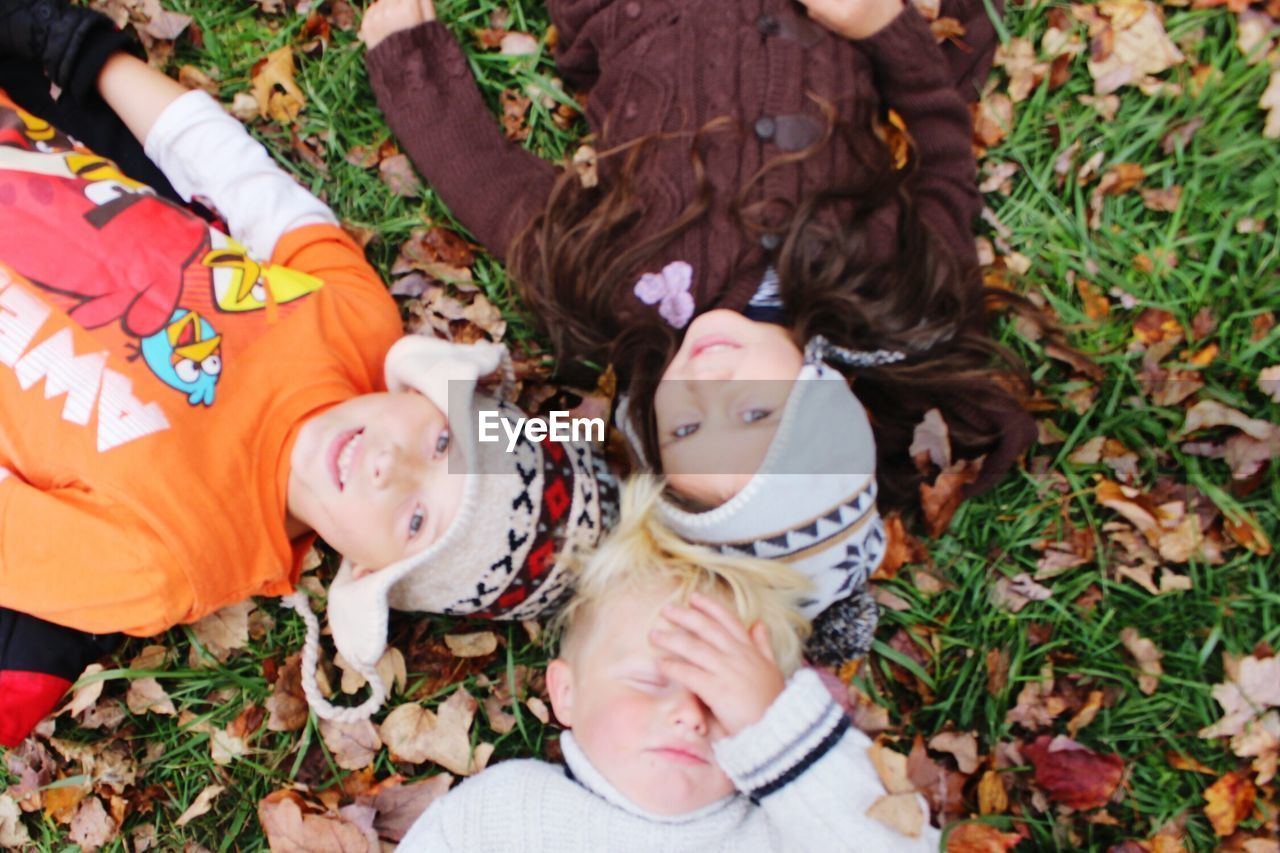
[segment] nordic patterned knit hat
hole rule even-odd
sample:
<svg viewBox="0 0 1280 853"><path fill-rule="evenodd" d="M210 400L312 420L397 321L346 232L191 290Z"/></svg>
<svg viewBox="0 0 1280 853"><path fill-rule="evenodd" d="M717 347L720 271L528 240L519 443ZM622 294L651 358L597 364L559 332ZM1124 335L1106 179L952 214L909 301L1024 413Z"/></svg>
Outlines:
<svg viewBox="0 0 1280 853"><path fill-rule="evenodd" d="M787 562L813 582L813 596L802 603L802 611L811 618L861 588L883 559L886 543L884 528L876 506L875 443L867 414L843 375L825 362L829 359L876 358L880 363L901 358L894 353L853 353L833 347L820 337L806 347L804 363L791 389L774 436L756 473L736 495L720 506L704 512L689 512L664 499L659 506L663 519L681 538L731 553ZM618 416L636 451L640 450L624 409Z"/></svg>
<svg viewBox="0 0 1280 853"><path fill-rule="evenodd" d="M350 562L344 559L328 591L328 620L338 652L368 680L372 695L357 708L337 708L326 701L314 684L314 657L318 657L318 623L304 651L303 674L308 701L321 718L347 720L365 719L382 705L386 691L375 668L386 647L389 608L506 619L530 619L561 605L569 590L568 564L576 550L591 548L617 517L617 484L596 451L585 442L530 441L522 432L510 453L506 441L479 442L477 428L479 412L495 412L513 422L524 415L519 410L474 389L476 380L498 368L506 349L494 344L459 345L423 336L407 336L392 346L385 360L386 383L390 391L416 390L430 399L448 418L451 440L450 465L465 464L467 480L460 505L448 529L424 551L357 579ZM315 617L304 604L304 617Z"/></svg>

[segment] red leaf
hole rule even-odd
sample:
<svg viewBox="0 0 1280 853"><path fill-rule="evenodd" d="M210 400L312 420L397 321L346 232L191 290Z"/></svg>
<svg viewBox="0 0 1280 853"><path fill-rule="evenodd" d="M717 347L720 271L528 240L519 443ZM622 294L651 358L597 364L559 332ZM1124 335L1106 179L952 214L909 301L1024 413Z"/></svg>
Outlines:
<svg viewBox="0 0 1280 853"><path fill-rule="evenodd" d="M1101 807L1107 803L1121 780L1124 764L1119 755L1097 753L1065 737L1052 738L1048 735L1042 735L1022 749L1024 756L1030 760L1035 769L1035 780L1051 799L1076 809L1083 810Z"/></svg>

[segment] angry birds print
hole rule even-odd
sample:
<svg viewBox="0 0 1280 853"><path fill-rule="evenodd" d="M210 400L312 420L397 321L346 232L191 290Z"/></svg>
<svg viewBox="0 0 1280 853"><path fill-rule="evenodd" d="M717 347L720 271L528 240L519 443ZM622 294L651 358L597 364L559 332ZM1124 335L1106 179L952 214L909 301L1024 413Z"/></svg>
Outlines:
<svg viewBox="0 0 1280 853"><path fill-rule="evenodd" d="M215 387L222 370L220 345L222 340L211 324L196 312L180 308L173 312L168 325L159 332L141 339L139 345L140 354L153 373L165 384L188 395L188 403L193 406L210 406L214 403Z"/></svg>

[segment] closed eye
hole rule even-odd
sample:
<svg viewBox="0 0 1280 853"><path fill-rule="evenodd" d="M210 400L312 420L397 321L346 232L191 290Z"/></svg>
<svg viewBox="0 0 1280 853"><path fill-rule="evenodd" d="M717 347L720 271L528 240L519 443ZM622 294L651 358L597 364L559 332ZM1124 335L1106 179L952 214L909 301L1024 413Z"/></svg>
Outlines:
<svg viewBox="0 0 1280 853"><path fill-rule="evenodd" d="M773 410L766 408L751 408L742 413L742 421L748 424L763 420L773 414Z"/></svg>

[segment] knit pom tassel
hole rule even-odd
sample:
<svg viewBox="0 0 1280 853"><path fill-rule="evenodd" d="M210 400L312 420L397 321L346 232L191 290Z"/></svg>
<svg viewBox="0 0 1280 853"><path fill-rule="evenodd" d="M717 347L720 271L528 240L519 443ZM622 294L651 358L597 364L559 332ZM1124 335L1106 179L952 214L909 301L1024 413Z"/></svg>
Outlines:
<svg viewBox="0 0 1280 853"><path fill-rule="evenodd" d="M368 683L371 695L359 706L345 707L334 706L325 699L318 687L316 675L318 668L320 645L320 631L319 620L311 609L308 596L304 592L298 591L280 599L282 603L296 611L305 623L307 636L302 652L301 671L302 687L309 705L317 716L330 721L349 723L366 720L381 708L386 698L386 688L380 676L374 668L355 667Z"/></svg>

